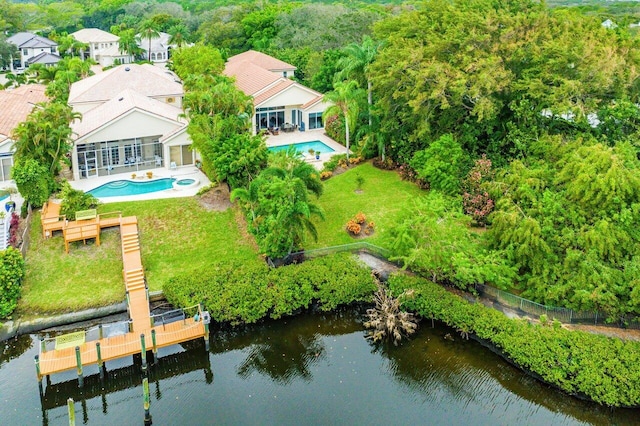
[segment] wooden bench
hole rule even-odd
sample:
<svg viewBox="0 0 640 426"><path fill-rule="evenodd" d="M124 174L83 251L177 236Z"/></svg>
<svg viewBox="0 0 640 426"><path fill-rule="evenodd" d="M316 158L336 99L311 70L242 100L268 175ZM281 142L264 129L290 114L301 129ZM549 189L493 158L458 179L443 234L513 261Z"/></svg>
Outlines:
<svg viewBox="0 0 640 426"><path fill-rule="evenodd" d="M49 201L43 206L40 219L43 233L43 239L52 236L53 232L56 231L62 230L66 222L66 215L60 215L61 204Z"/></svg>
<svg viewBox="0 0 640 426"><path fill-rule="evenodd" d="M97 247L100 245L100 228L96 219L92 220L88 219L88 220L69 222L69 224L63 228L63 235L65 242L65 249L68 254L69 250L69 242L78 241L82 241L86 244L87 239L95 238Z"/></svg>
<svg viewBox="0 0 640 426"><path fill-rule="evenodd" d="M75 213L75 220L77 221L81 221L95 219L97 218L97 210L95 209L87 209L89 210L85 210L77 211Z"/></svg>

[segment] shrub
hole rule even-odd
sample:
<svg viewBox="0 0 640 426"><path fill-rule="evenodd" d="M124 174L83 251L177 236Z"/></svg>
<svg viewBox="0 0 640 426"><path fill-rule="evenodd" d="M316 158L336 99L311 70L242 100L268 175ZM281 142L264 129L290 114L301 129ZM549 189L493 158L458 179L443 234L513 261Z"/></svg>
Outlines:
<svg viewBox="0 0 640 426"><path fill-rule="evenodd" d="M10 230L9 245L15 248L18 248L19 242L19 232L20 216L16 212L12 212L10 226Z"/></svg>
<svg viewBox="0 0 640 426"><path fill-rule="evenodd" d="M346 154L336 154L338 155L333 155L328 161L324 163L324 171L326 171L333 172L338 166L340 162L341 162L346 165Z"/></svg>
<svg viewBox="0 0 640 426"><path fill-rule="evenodd" d="M374 281L368 269L347 253L334 255L307 261L301 264L285 266L272 270L262 263L215 264L197 272L175 276L166 283L163 290L169 302L180 307L192 306L202 302L215 321L235 324L256 322L264 317L279 318L307 308L316 300L321 310L331 310L340 305L362 301L369 301L376 288Z"/></svg>
<svg viewBox="0 0 640 426"><path fill-rule="evenodd" d="M25 201L35 207L41 207L48 199L54 184L49 173L48 169L37 161L32 159L17 160L12 169L11 174L21 195L24 197Z"/></svg>
<svg viewBox="0 0 640 426"><path fill-rule="evenodd" d="M320 175L321 180L325 180L330 178L333 174L331 171L322 171Z"/></svg>
<svg viewBox="0 0 640 426"><path fill-rule="evenodd" d="M347 223L346 227L347 231L355 235L356 235L360 234L361 230L361 226L357 222L353 220L349 220Z"/></svg>
<svg viewBox="0 0 640 426"><path fill-rule="evenodd" d="M91 194L83 191L74 189L65 181L60 195L62 199L61 208L61 214L66 216L69 220L75 220L75 213L78 211L96 208L98 204L98 200Z"/></svg>
<svg viewBox="0 0 640 426"><path fill-rule="evenodd" d="M550 327L535 325L523 320L511 319L500 312L478 303L472 304L429 281L416 277L398 274L390 276L389 287L395 295L411 288L415 291L414 298L403 300L402 306L424 317L437 319L464 333L473 333L479 338L490 342L515 364L526 371L532 372L546 382L555 386L570 394L583 395L603 405L634 407L640 405L640 342L628 341L577 331L570 331L557 326Z"/></svg>
<svg viewBox="0 0 640 426"><path fill-rule="evenodd" d="M25 273L25 262L19 250L9 246L6 250L0 251L0 318L4 318L10 315L15 309L20 296L21 286Z"/></svg>
<svg viewBox="0 0 640 426"><path fill-rule="evenodd" d="M366 221L366 216L364 213L360 212L355 215L353 220L357 223L360 224L364 224Z"/></svg>

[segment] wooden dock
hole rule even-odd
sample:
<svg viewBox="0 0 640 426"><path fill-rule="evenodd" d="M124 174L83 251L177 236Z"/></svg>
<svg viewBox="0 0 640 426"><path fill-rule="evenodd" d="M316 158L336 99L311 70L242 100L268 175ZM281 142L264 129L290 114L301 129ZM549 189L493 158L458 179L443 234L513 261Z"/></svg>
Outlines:
<svg viewBox="0 0 640 426"><path fill-rule="evenodd" d="M76 369L80 380L82 376L82 368L87 365L97 364L100 368L107 361L140 353L143 359L143 367L146 367L146 350L153 350L154 357L158 348L169 346L203 337L208 344L208 315L198 308L196 316L189 318L183 315L178 321L156 325L150 312L148 292L141 260L139 236L136 217L122 217L119 212L103 214L87 220L69 222L62 227L67 253L69 242L81 240L85 238L96 238L98 246L100 230L107 227L120 226L122 241L123 273L128 311L130 320L128 333L107 337L100 335L98 339L85 342L86 332L73 333L55 338L57 347L52 350L46 350L46 344L42 342L40 355L36 357L36 367L39 381L45 376L69 370ZM53 213L57 210L50 207Z"/></svg>

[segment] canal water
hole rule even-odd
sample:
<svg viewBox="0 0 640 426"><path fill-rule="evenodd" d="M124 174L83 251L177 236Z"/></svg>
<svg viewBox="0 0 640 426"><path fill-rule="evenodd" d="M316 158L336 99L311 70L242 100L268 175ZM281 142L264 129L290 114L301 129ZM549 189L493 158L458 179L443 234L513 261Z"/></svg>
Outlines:
<svg viewBox="0 0 640 426"><path fill-rule="evenodd" d="M415 336L398 347L373 345L365 339L361 311L346 310L325 314L306 314L285 320L234 329L213 330L209 353L201 341L161 350L159 363L149 368L153 425L466 425L566 425L585 424L630 425L640 423L640 410L622 409L612 410L573 398L542 384L513 367L477 342L464 340L453 330L437 324L433 329L430 322L423 323ZM43 399L39 395L33 359L38 350L38 336L23 336L5 343L0 358L0 425L69 425L65 400L70 397L75 400L76 424L103 425L134 425L143 423L142 377L138 363L130 358L107 364L107 378L101 384L95 365L85 369L85 387L79 390L74 372L55 375L45 387Z"/></svg>

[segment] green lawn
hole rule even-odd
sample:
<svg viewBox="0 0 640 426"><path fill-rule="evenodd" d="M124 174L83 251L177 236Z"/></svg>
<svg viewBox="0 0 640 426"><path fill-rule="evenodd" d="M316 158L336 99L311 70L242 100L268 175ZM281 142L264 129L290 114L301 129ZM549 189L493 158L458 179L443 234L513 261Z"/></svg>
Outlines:
<svg viewBox="0 0 640 426"><path fill-rule="evenodd" d="M415 184L401 180L396 172L377 169L368 162L339 175L333 177L324 182L324 192L317 202L323 208L326 217L324 221L317 221L318 241L309 240L304 248L316 248L346 244L358 241L365 241L378 245L385 246L383 241L385 232L396 219L402 208L418 196L425 195L425 191L419 189ZM345 230L346 222L359 212L363 212L367 217L367 221L374 221L376 226L374 234L364 239L354 239ZM356 193L357 186L356 179L359 174L363 178L362 193Z"/></svg>
<svg viewBox="0 0 640 426"><path fill-rule="evenodd" d="M248 237L236 208L221 212L208 211L201 207L196 198L169 199L106 204L99 207L99 213L121 211L124 216L137 216L140 235L142 260L150 290L161 290L164 284L173 275L205 266L213 262L235 259L250 261L258 259L253 240ZM102 230L100 248L92 240L85 245L80 242L71 244L70 253L65 255L62 233L56 233L53 238L42 240L39 215L35 214L31 233L31 242L27 256L27 273L18 310L22 316L71 311L119 302L124 299L124 290L119 230L115 228ZM384 246L383 238L386 230L394 221L402 207L424 193L412 183L401 181L396 172L378 170L368 163L326 180L324 193L318 200L326 215L326 220L317 222L319 242L309 241L305 248L315 248L346 244L358 241L349 236L345 230L345 223L358 212L366 213L368 221L374 221L376 225L374 234L366 238L368 242ZM361 193L356 193L356 178L359 174L364 180Z"/></svg>
<svg viewBox="0 0 640 426"><path fill-rule="evenodd" d="M197 268L214 261L229 259L256 259L256 253L251 241L242 234L237 223L234 208L223 212L214 212L203 209L195 198L169 199L107 204L100 206L99 212L122 211L123 216L137 216L140 235L142 260L150 290L160 290L165 282L178 271L182 272ZM23 315L70 311L122 301L124 297L119 229L102 230L100 248L91 241L85 246L80 242L71 244L70 253L65 255L62 233L55 233L53 238L42 240L39 215L35 215L31 235L31 243L27 256L27 273L18 312Z"/></svg>

